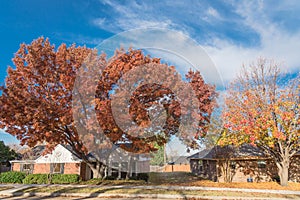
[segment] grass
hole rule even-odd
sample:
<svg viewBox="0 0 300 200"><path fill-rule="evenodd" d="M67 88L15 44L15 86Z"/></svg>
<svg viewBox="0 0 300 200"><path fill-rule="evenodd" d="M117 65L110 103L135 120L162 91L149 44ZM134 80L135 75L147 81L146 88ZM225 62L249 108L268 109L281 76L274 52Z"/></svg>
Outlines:
<svg viewBox="0 0 300 200"><path fill-rule="evenodd" d="M112 186L123 185L156 185L173 186L177 185L182 186L191 186L214 187L240 188L276 190L296 190L300 191L300 183L289 183L289 186L285 187L280 186L277 182L255 183L218 183L202 179L194 176L190 173L182 172L171 172L169 173L150 173L148 182L132 180L110 180L92 179L88 181L81 182L80 184L90 185L89 186L71 187L54 186L46 187L34 187L23 190L23 192L28 193L75 193L112 194L116 195L121 194L174 194L183 196L187 195L208 196L246 197L276 198L300 199L300 195L291 195L277 194L250 192L222 191L196 190L178 190L170 189L171 190L160 189L127 188L112 188L106 187L102 188L93 186L94 185Z"/></svg>
<svg viewBox="0 0 300 200"><path fill-rule="evenodd" d="M150 173L149 183L153 185L169 185L192 186L209 187L230 188L239 188L256 189L279 190L287 190L300 191L300 183L294 183L290 182L285 188L276 182L272 182L250 183L222 183L214 182L209 180L205 180L201 178L193 176L191 173L181 172L171 172L169 173Z"/></svg>
<svg viewBox="0 0 300 200"><path fill-rule="evenodd" d="M146 182L142 180L103 180L95 178L96 179L91 179L87 181L82 181L78 184L85 185L110 185L114 186L121 185L142 185L146 184Z"/></svg>
<svg viewBox="0 0 300 200"><path fill-rule="evenodd" d="M170 184L170 182L173 186L174 184L179 185L186 183L189 183L197 181L203 180L202 178L194 176L193 174L185 172L166 172L162 173L156 172L152 172L150 173L149 174L149 183L155 185L161 185Z"/></svg>
<svg viewBox="0 0 300 200"><path fill-rule="evenodd" d="M88 187L84 186L86 187L77 188L55 187L51 187L29 188L22 191L22 192L27 193L83 193L92 193L96 194L100 193L113 194L173 194L185 196L186 195L210 196L221 196L252 197L257 197L280 198L299 199L300 197L299 195L292 195L274 194L254 193L256 192L250 193L243 192L223 191L207 191L203 190L199 191L177 190L150 189L140 189L142 188L134 189L129 189L107 188L102 188Z"/></svg>

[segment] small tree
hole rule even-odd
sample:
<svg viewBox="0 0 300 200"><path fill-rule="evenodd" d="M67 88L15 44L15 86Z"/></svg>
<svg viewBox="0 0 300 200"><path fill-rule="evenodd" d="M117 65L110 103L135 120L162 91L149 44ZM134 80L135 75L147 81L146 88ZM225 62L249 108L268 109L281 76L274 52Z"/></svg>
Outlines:
<svg viewBox="0 0 300 200"><path fill-rule="evenodd" d="M0 164L3 163L7 163L11 160L15 159L18 156L16 152L8 147L8 146L5 145L3 141L0 141Z"/></svg>
<svg viewBox="0 0 300 200"><path fill-rule="evenodd" d="M165 152L165 148L164 146L160 146L156 145L155 147L157 148L157 151L151 153L152 158L151 159L150 164L153 165L163 166L165 163L164 156Z"/></svg>
<svg viewBox="0 0 300 200"><path fill-rule="evenodd" d="M278 174L280 178L280 184L285 187L288 183L289 174L289 168L292 156L300 150L300 119L299 114L300 94L299 77L280 85L280 80L281 74L278 66L273 62L263 59L259 59L257 63L248 67L250 68L244 68L242 72L232 84L229 88L225 102L226 106L223 115L225 123L224 126L225 130L220 144L231 144L240 145L243 143L249 143L258 147L273 158L278 168Z"/></svg>
<svg viewBox="0 0 300 200"><path fill-rule="evenodd" d="M234 157L236 147L231 145L227 145L225 146L216 146L213 148L215 157L218 161L218 165L224 178L224 182L230 183L232 180L235 173L235 168L232 167L232 160Z"/></svg>

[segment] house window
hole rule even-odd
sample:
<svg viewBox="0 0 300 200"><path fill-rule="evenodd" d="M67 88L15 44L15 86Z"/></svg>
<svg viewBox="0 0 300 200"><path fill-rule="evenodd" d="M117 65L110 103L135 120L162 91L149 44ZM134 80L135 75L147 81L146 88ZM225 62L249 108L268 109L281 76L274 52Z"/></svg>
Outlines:
<svg viewBox="0 0 300 200"><path fill-rule="evenodd" d="M258 168L266 168L266 161L260 160L258 162L257 160Z"/></svg>
<svg viewBox="0 0 300 200"><path fill-rule="evenodd" d="M231 161L230 164L230 168L232 169L236 169L236 162L235 161Z"/></svg>
<svg viewBox="0 0 300 200"><path fill-rule="evenodd" d="M198 163L199 166L203 166L203 160L199 160Z"/></svg>
<svg viewBox="0 0 300 200"><path fill-rule="evenodd" d="M199 170L202 171L203 171L203 160L199 160L198 162Z"/></svg>
<svg viewBox="0 0 300 200"><path fill-rule="evenodd" d="M112 162L112 168L118 170L119 166L119 163L117 162Z"/></svg>
<svg viewBox="0 0 300 200"><path fill-rule="evenodd" d="M24 172L28 173L32 173L33 168L33 164L22 164L21 167L21 171Z"/></svg>
<svg viewBox="0 0 300 200"><path fill-rule="evenodd" d="M137 163L135 160L130 167L131 167L132 174L133 173L137 173Z"/></svg>
<svg viewBox="0 0 300 200"><path fill-rule="evenodd" d="M121 170L127 172L128 170L128 162L122 162L121 165Z"/></svg>
<svg viewBox="0 0 300 200"><path fill-rule="evenodd" d="M117 162L112 162L112 166L111 164L112 170L112 174L111 175L116 178L117 176L118 178L118 173L119 163Z"/></svg>
<svg viewBox="0 0 300 200"><path fill-rule="evenodd" d="M50 170L52 174L63 174L64 172L64 163L52 163L50 166Z"/></svg>

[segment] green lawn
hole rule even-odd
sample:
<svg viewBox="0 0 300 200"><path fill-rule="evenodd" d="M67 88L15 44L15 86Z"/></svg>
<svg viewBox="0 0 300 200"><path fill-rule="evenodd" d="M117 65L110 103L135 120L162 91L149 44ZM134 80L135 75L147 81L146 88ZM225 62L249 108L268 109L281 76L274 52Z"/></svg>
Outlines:
<svg viewBox="0 0 300 200"><path fill-rule="evenodd" d="M152 172L150 173L149 174L149 183L154 185L169 184L176 184L189 183L191 182L203 180L202 178L197 177L194 175L190 173L184 172L166 172L162 173L156 172Z"/></svg>
<svg viewBox="0 0 300 200"><path fill-rule="evenodd" d="M96 179L97 178L86 181L82 181L78 184L87 185L142 185L146 184L146 182L142 180L106 180Z"/></svg>

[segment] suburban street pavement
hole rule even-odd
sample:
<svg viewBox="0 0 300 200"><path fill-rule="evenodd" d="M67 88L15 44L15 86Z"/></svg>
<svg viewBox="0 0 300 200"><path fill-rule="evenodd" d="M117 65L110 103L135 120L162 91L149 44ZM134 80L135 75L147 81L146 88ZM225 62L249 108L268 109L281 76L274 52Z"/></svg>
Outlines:
<svg viewBox="0 0 300 200"><path fill-rule="evenodd" d="M154 199L142 198L108 198L92 198L82 197L0 197L1 200L21 200L25 199L32 200L115 200L133 200L137 199L146 200L152 200ZM162 199L165 200L171 200L171 199ZM163 200L161 199L156 199L159 200ZM173 198L172 200L175 200Z"/></svg>

